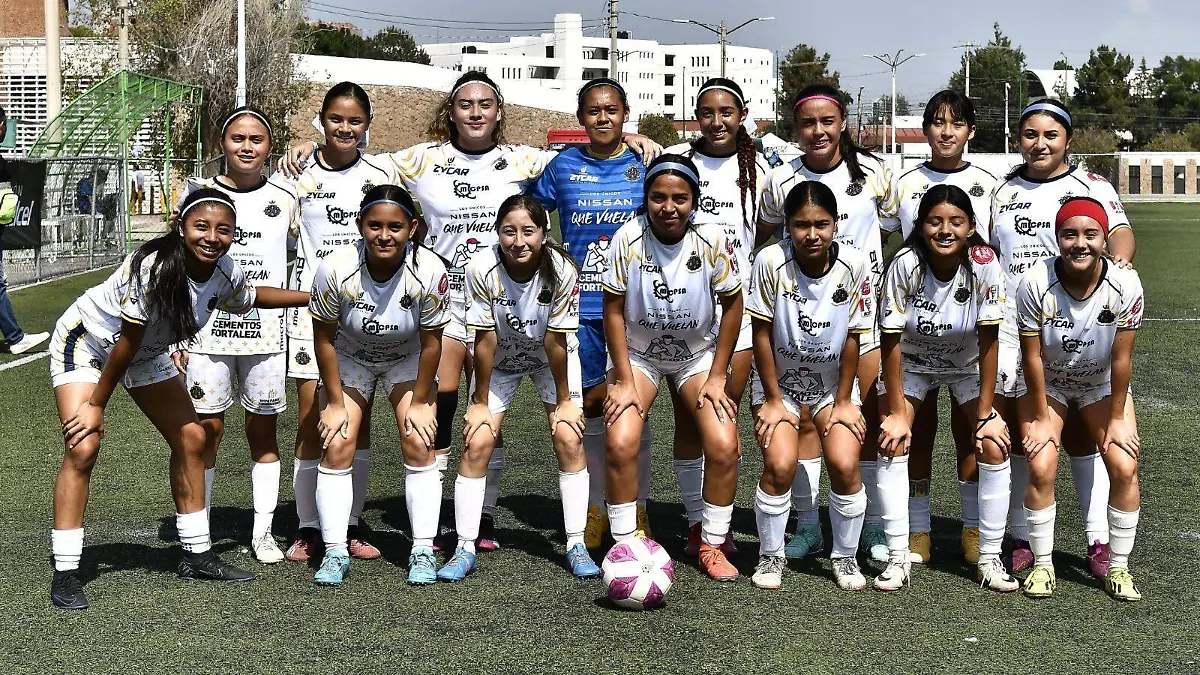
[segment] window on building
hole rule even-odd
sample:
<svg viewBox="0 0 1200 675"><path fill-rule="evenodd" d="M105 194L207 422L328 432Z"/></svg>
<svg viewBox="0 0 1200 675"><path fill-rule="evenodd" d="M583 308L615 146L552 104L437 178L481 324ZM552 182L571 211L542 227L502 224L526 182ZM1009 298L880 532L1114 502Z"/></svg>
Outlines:
<svg viewBox="0 0 1200 675"><path fill-rule="evenodd" d="M1163 194L1163 167L1160 165L1151 166L1151 194Z"/></svg>
<svg viewBox="0 0 1200 675"><path fill-rule="evenodd" d="M469 54L476 54L478 49L474 46L466 46L462 48L462 53Z"/></svg>
<svg viewBox="0 0 1200 675"><path fill-rule="evenodd" d="M1129 166L1129 181L1128 185L1129 189L1129 194L1136 195L1141 194L1141 165L1131 163Z"/></svg>
<svg viewBox="0 0 1200 675"><path fill-rule="evenodd" d="M675 55L671 54L664 54L665 66L674 66Z"/></svg>
<svg viewBox="0 0 1200 675"><path fill-rule="evenodd" d="M674 86L674 74L666 74L664 77L664 85L669 87L670 86Z"/></svg>
<svg viewBox="0 0 1200 675"><path fill-rule="evenodd" d="M546 58L554 58L554 46L550 45L546 45L545 52Z"/></svg>
<svg viewBox="0 0 1200 675"><path fill-rule="evenodd" d="M1184 166L1174 166L1174 194L1184 194L1186 190L1186 170Z"/></svg>
<svg viewBox="0 0 1200 675"><path fill-rule="evenodd" d="M674 101L675 97L673 94L664 94L664 105L669 107L674 105Z"/></svg>

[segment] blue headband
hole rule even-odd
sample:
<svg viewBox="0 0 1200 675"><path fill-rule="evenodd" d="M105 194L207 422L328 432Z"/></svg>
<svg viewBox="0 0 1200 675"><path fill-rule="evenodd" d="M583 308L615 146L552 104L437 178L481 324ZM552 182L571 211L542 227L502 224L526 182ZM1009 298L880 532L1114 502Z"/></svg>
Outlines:
<svg viewBox="0 0 1200 675"><path fill-rule="evenodd" d="M1053 113L1063 118L1069 126L1073 125L1070 113L1062 107L1052 103L1042 101L1033 103L1026 107L1022 114L1023 118L1034 112L1043 111Z"/></svg>
<svg viewBox="0 0 1200 675"><path fill-rule="evenodd" d="M672 170L677 171L687 177L694 186L698 187L700 182L696 173L690 168L683 164L675 162L664 162L656 165L647 172L646 181L648 183L656 176L667 171Z"/></svg>
<svg viewBox="0 0 1200 675"><path fill-rule="evenodd" d="M383 198L365 204L360 210L359 215L360 217L368 211L372 206L383 203L389 203L398 206L411 218L415 217L413 213L408 207L401 203L392 199L387 198Z"/></svg>

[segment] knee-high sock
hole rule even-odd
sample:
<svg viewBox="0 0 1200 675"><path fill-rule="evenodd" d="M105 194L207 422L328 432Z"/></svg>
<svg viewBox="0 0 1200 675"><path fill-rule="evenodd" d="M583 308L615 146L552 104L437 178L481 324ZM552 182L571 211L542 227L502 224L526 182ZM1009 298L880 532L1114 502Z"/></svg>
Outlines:
<svg viewBox="0 0 1200 675"><path fill-rule="evenodd" d="M979 463L978 502L979 549L981 558L999 556L1004 533L1009 502L1009 493L1011 485L1011 472L1010 461L1006 460L999 464L991 464Z"/></svg>
<svg viewBox="0 0 1200 675"><path fill-rule="evenodd" d="M66 571L78 569L83 547L84 529L81 527L64 530L52 529L52 552L55 571Z"/></svg>
<svg viewBox="0 0 1200 675"><path fill-rule="evenodd" d="M859 464L862 483L866 492L866 507L864 519L864 524L875 524L882 523L882 510L879 500L877 472L878 466L878 461L860 461Z"/></svg>
<svg viewBox="0 0 1200 675"><path fill-rule="evenodd" d="M500 483L505 464L505 446L497 445L494 449L488 464L486 475L486 484L482 509L483 514L492 515L498 502Z"/></svg>
<svg viewBox="0 0 1200 675"><path fill-rule="evenodd" d="M459 474L455 482L454 504L455 512L455 525L459 538L458 546L470 552L475 553L475 542L479 535L480 524L486 489L486 477L472 478L466 477Z"/></svg>
<svg viewBox="0 0 1200 675"><path fill-rule="evenodd" d="M279 460L269 462L252 462L251 471L253 509L254 513L252 533L252 542L257 540L271 531L273 515L278 503L281 464Z"/></svg>
<svg viewBox="0 0 1200 675"><path fill-rule="evenodd" d="M607 504L607 509L611 534L616 542L621 542L632 538L636 529L636 502L629 502L620 504Z"/></svg>
<svg viewBox="0 0 1200 675"><path fill-rule="evenodd" d="M186 514L176 514L176 523L178 534L182 548L189 553L202 553L210 550L211 544L209 524L207 511L203 510Z"/></svg>
<svg viewBox="0 0 1200 675"><path fill-rule="evenodd" d="M703 500L701 540L711 546L717 547L724 543L730 531L733 509L733 505L718 506Z"/></svg>
<svg viewBox="0 0 1200 675"><path fill-rule="evenodd" d="M605 494L606 458L606 429L603 418L586 418L583 442L584 451L589 477L589 506L603 506Z"/></svg>
<svg viewBox="0 0 1200 675"><path fill-rule="evenodd" d="M321 460L295 459L294 465L293 483L297 515L300 528L319 528L320 524L315 495L317 480L317 469Z"/></svg>
<svg viewBox="0 0 1200 675"><path fill-rule="evenodd" d="M674 469L680 488L681 496L687 517L689 526L701 521L704 509L703 492L703 457L692 459L674 459Z"/></svg>
<svg viewBox="0 0 1200 675"><path fill-rule="evenodd" d="M796 512L797 523L801 525L813 525L819 523L819 488L822 460L818 458L799 460L791 491L793 507Z"/></svg>
<svg viewBox="0 0 1200 675"><path fill-rule="evenodd" d="M409 513L414 548L432 548L433 541L438 531L442 494L442 484L436 464L418 467L405 464L406 475L405 480L406 503Z"/></svg>
<svg viewBox="0 0 1200 675"><path fill-rule="evenodd" d="M583 544L587 517L589 481L589 472L586 468L576 472L559 472L559 483L567 550L578 544Z"/></svg>
<svg viewBox="0 0 1200 675"><path fill-rule="evenodd" d="M963 528L979 527L980 510L979 501L979 483L975 481L959 481L959 496Z"/></svg>
<svg viewBox="0 0 1200 675"><path fill-rule="evenodd" d="M372 458L372 452L370 448L356 450L352 465L353 501L349 519L349 525L357 525L363 510L367 494Z"/></svg>
<svg viewBox="0 0 1200 675"><path fill-rule="evenodd" d="M1052 566L1052 554L1054 542L1054 533L1056 514L1056 503L1052 504L1046 508L1038 510L1025 509L1029 532L1029 543L1035 559L1035 565L1041 565Z"/></svg>
<svg viewBox="0 0 1200 675"><path fill-rule="evenodd" d="M1107 510L1111 537L1110 568L1128 568L1128 559L1134 546L1137 527L1140 515L1140 508L1131 512L1120 510L1110 506Z"/></svg>
<svg viewBox="0 0 1200 675"><path fill-rule="evenodd" d="M322 537L327 551L347 551L347 531L353 500L353 487L352 468L336 469L319 466L318 471L316 493L316 502L320 518Z"/></svg>
<svg viewBox="0 0 1200 675"><path fill-rule="evenodd" d="M909 533L924 532L929 533L931 529L931 479L925 479L909 480Z"/></svg>
<svg viewBox="0 0 1200 675"><path fill-rule="evenodd" d="M831 558L852 557L856 555L863 525L867 501L865 487L853 495L842 495L829 491L829 496L831 528L833 533L833 546Z"/></svg>
<svg viewBox="0 0 1200 675"><path fill-rule="evenodd" d="M877 463L878 496L886 540L890 555L895 558L903 556L903 560L908 561L909 543L909 529L908 516L909 490L908 471L909 457L905 455L891 458L881 458Z"/></svg>
<svg viewBox="0 0 1200 675"><path fill-rule="evenodd" d="M1029 529L1024 502L1024 498L1029 476L1027 460L1025 456L1012 453L1010 457L1011 477L1011 487L1009 507L1009 526L1013 538L1019 540L1029 540Z"/></svg>
<svg viewBox="0 0 1200 675"><path fill-rule="evenodd" d="M1080 502L1086 536L1086 543L1090 545L1096 542L1103 544L1109 543L1109 521L1107 509L1109 497L1110 484L1108 475L1101 456L1098 452L1087 456L1070 458L1073 482Z"/></svg>
<svg viewBox="0 0 1200 675"><path fill-rule="evenodd" d="M756 491L756 496L754 508L757 527L760 538L760 555L782 557L784 553L786 528L788 515L791 507L791 490L779 496L766 494L759 486Z"/></svg>
<svg viewBox="0 0 1200 675"><path fill-rule="evenodd" d="M651 438L649 423L644 424L639 446L638 463L639 493L637 501L638 505L644 507L648 500L652 478Z"/></svg>

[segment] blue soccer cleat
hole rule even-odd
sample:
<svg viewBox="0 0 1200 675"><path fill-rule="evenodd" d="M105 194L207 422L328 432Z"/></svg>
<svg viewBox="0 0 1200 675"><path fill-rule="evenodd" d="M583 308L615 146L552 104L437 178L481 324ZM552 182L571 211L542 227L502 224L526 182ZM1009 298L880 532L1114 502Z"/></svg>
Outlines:
<svg viewBox="0 0 1200 675"><path fill-rule="evenodd" d="M795 533L787 541L785 548L785 557L791 559L801 559L818 553L822 550L824 545L822 533L819 524L798 524Z"/></svg>
<svg viewBox="0 0 1200 675"><path fill-rule="evenodd" d="M326 551L320 567L314 576L314 580L318 585L333 586L340 585L348 574L350 566L350 557L346 551Z"/></svg>
<svg viewBox="0 0 1200 675"><path fill-rule="evenodd" d="M476 567L476 554L468 551L460 547L443 567L437 571L436 579L452 583L461 581L474 572ZM411 573L410 574L410 583L413 583Z"/></svg>
<svg viewBox="0 0 1200 675"><path fill-rule="evenodd" d="M407 581L411 585L428 585L436 583L437 579L436 570L436 562L432 548L422 547L413 550L409 558L409 572Z"/></svg>
<svg viewBox="0 0 1200 675"><path fill-rule="evenodd" d="M580 543L573 546L566 554L567 563L573 575L579 578L594 578L601 575L601 571L590 556L584 544Z"/></svg>

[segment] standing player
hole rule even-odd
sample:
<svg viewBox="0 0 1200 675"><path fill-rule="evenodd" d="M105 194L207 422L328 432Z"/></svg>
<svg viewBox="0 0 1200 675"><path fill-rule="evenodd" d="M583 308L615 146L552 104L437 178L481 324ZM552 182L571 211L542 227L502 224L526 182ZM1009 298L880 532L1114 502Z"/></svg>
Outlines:
<svg viewBox="0 0 1200 675"><path fill-rule="evenodd" d="M988 220L991 195L997 183L996 176L963 158L967 142L973 138L976 130L976 114L971 100L954 90L943 90L934 95L927 104L923 120L923 130L931 149L931 158L897 178L898 216L896 221L884 221L885 228L898 225L903 240L908 241L912 232L920 227L917 211L923 197L932 187L944 184L957 186L969 196L975 218L974 228L984 242L989 241ZM930 504L933 446L938 424L937 404L940 387L934 387L918 407L913 425L908 467L910 487L909 513L910 549L913 562L924 563L930 560ZM977 564L979 557L979 488L971 423L957 405L951 408L951 422L957 451L960 505L963 515L962 548L967 564Z"/></svg>
<svg viewBox="0 0 1200 675"><path fill-rule="evenodd" d="M50 347L50 372L66 448L55 484L53 529L51 533L54 575L51 587L52 604L63 609L85 609L88 605L78 573L83 546L83 520L91 478L104 432L104 410L119 383L124 385L132 398L161 433L171 449L170 476L176 511L176 523L183 552L177 571L182 579L253 581L253 575L222 562L211 549L208 516L203 504L205 435L169 351L172 344L190 342L216 310L242 314L251 310L304 305L309 294L248 285L239 265L226 256L236 227L233 201L216 190L200 189L187 196L171 231L142 245L103 283L88 290L59 318Z"/></svg>
<svg viewBox="0 0 1200 675"><path fill-rule="evenodd" d="M340 585L349 569L347 531L354 494L351 474L357 436L378 384L384 386L400 430L405 466L405 492L413 539L408 578L410 584L430 584L436 580L432 542L437 532L442 489L432 452L436 432L435 377L440 354L441 333L448 320L448 279L444 265L435 254L411 240L419 222L412 197L398 185L379 185L365 193L356 219L362 240L329 253L317 270L309 308L313 319L314 345L321 375L319 428L324 456L318 471L316 499L326 556L313 580L322 585Z"/></svg>
<svg viewBox="0 0 1200 675"><path fill-rule="evenodd" d="M567 547L567 566L579 578L595 577L601 573L584 546L583 537L588 505L588 472L582 449L583 420L579 354L575 332L578 326L578 273L573 260L549 235L549 222L544 207L531 196L515 195L502 202L497 217L499 245L475 258L467 270L468 326L476 332L474 394L464 420L464 452L455 486L455 518L459 541L454 555L438 573L439 580L460 581L476 569L476 541L485 493L485 474L497 436L522 380L528 376L542 397L559 466L559 480Z"/></svg>
<svg viewBox="0 0 1200 675"><path fill-rule="evenodd" d="M782 209L785 197L795 184L809 179L827 185L838 197L839 222L835 232L838 241L862 250L876 285L881 281L883 268L882 239L898 210L890 169L880 160L857 145L847 131L847 110L836 88L823 84L812 84L799 91L793 109L798 135L805 154L770 172L758 215L762 227L780 227L786 221ZM877 562L889 559L878 500L876 475L877 461L878 405L875 384L879 368L878 329L860 338L859 383L867 432L860 460L862 479L867 491L867 510L860 544ZM792 490L797 516L797 531L788 547L789 557L804 557L821 549L822 541L817 516L817 500L820 466L820 442L810 419L801 420L799 470Z"/></svg>
<svg viewBox="0 0 1200 675"><path fill-rule="evenodd" d="M186 371L188 391L206 433L205 466L205 506L209 509L217 453L224 434L225 411L233 405L235 394L240 393L240 402L245 411L245 431L252 459L251 475L254 517L251 539L252 552L261 563L275 563L285 559L270 530L278 499L280 471L277 437L277 417L285 408L286 350L282 310L254 310L241 316L222 311L215 312L190 348ZM209 180L189 180L188 192L207 187L224 192L236 206L240 215L228 255L241 266L249 282L274 287L286 287L288 236L297 211L297 197L291 183L261 175L272 146L272 130L263 112L244 106L231 112L223 123L221 136L226 168L224 174Z"/></svg>
<svg viewBox="0 0 1200 675"><path fill-rule="evenodd" d="M885 416L881 422L879 487L890 557L886 570L873 581L877 590L894 591L908 584L910 575L909 528L909 452L913 437L913 419L930 392L947 386L954 404L974 425L979 477L978 489L980 549L977 572L981 585L1004 593L1016 590L1019 583L1007 573L1000 558L1009 498L1010 466L1007 457L1010 436L1006 425L992 405L997 377L998 331L1003 315L1005 278L993 250L976 231L973 205L968 193L955 185L944 183L932 186L921 200L915 218L917 225L890 263L885 277L881 311L883 378L879 391Z"/></svg>
<svg viewBox="0 0 1200 675"><path fill-rule="evenodd" d="M993 194L991 210L991 242L997 249L1008 280L1008 310L1000 332L1000 409L1015 439L1019 438L1016 400L1026 392L1021 367L1015 303L1017 285L1023 274L1041 260L1059 255L1053 224L1059 206L1072 196L1090 196L1105 207L1110 221L1107 251L1118 266L1129 266L1135 253L1134 235L1117 193L1106 179L1071 165L1067 158L1073 126L1069 110L1058 101L1047 99L1027 105L1018 122L1020 150L1025 162L1014 169ZM1098 579L1106 578L1108 568L1109 538L1105 506L1110 482L1101 457L1072 404L1065 419L1064 448L1071 458L1072 476L1083 512L1090 572ZM1014 543L1012 572L1025 570L1033 563L1022 500L1029 472L1019 443L1014 443L1012 458L1012 498L1009 515Z"/></svg>
<svg viewBox="0 0 1200 675"><path fill-rule="evenodd" d="M760 251L753 265L749 303L753 318L756 372L752 393L756 436L764 455L764 470L756 492L755 511L760 539L760 558L751 582L759 588L779 589L785 564L784 539L800 447L800 419L808 419L820 431L817 440L830 474L830 517L834 542L831 560L836 583L844 590L863 590L867 582L855 560L867 501L858 463L867 426L860 410L856 379L862 337L873 331L875 306L870 269L864 255L852 246L835 241L840 217L834 192L822 182L806 181L793 185L780 205L787 236Z"/></svg>
<svg viewBox="0 0 1200 675"><path fill-rule="evenodd" d="M1025 594L1036 599L1051 596L1056 584L1052 558L1056 510L1054 487L1060 442L1069 403L1077 406L1085 428L1100 449L1111 483L1107 506L1107 523L1111 541L1111 554L1104 582L1106 591L1116 600L1135 601L1142 599L1127 566L1133 547L1141 508L1137 471L1140 443L1129 394L1134 340L1143 316L1143 289L1136 271L1113 264L1106 258L1105 238L1109 231L1109 214L1104 204L1086 196L1067 199L1055 216L1054 227L1061 255L1037 262L1023 277L1018 288L1017 310L1028 395L1019 403L1031 478L1024 499L1035 563L1023 586Z"/></svg>
<svg viewBox="0 0 1200 675"><path fill-rule="evenodd" d="M732 244L719 231L702 236L691 221L701 195L695 164L680 155L664 154L649 165L644 186L644 206L639 217L622 225L614 237L610 267L603 275L605 333L611 364L604 407L607 471L606 496L611 534L619 542L637 533L638 449L647 415L665 377L691 413L690 423L698 427L707 469L704 476L700 565L716 581L735 581L739 574L720 548L728 537L737 482L738 456L736 405L726 393L727 373L740 326L743 307L740 273Z"/></svg>

